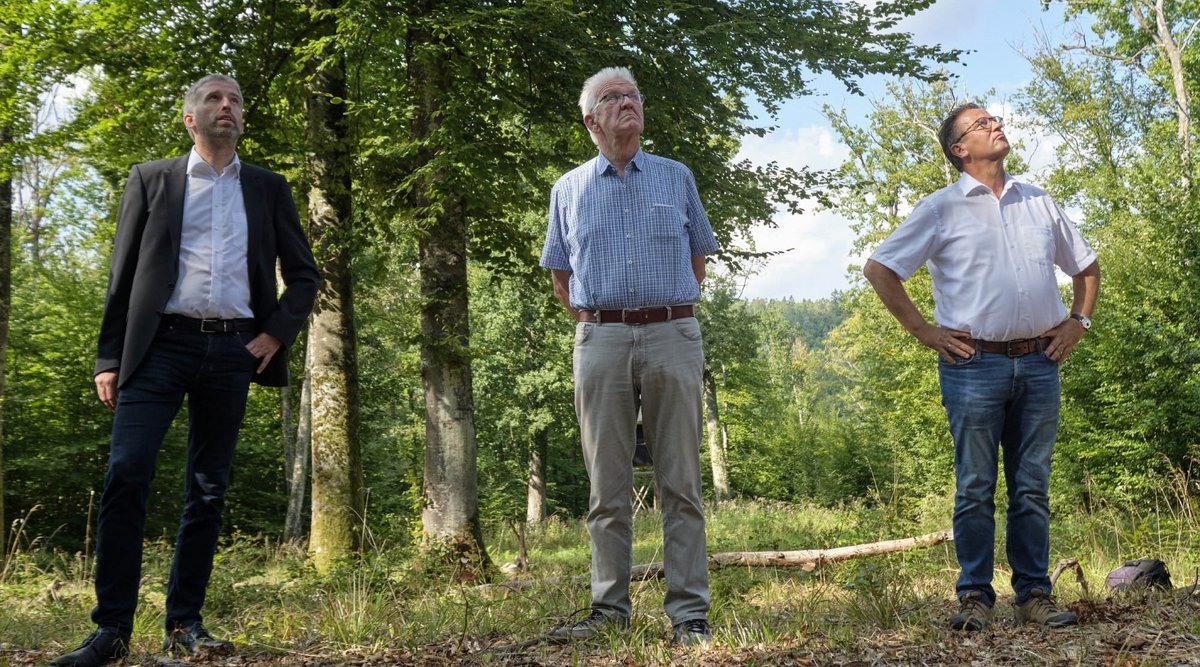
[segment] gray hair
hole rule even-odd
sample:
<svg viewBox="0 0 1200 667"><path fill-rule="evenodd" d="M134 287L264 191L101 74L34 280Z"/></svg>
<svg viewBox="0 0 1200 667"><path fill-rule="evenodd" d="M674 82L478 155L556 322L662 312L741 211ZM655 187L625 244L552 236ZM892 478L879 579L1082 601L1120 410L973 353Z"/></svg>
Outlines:
<svg viewBox="0 0 1200 667"><path fill-rule="evenodd" d="M183 99L183 115L192 114L201 101L200 97L201 91L204 86L215 81L220 81L225 82L233 86L236 90L239 97L243 97L240 86L236 80L230 76L219 74L209 74L199 79L188 88Z"/></svg>
<svg viewBox="0 0 1200 667"><path fill-rule="evenodd" d="M956 170L961 173L963 169L962 159L952 153L950 149L953 144L951 140L954 133L957 120L964 112L974 109L983 109L983 107L975 103L966 103L954 108L942 122L938 134L938 139L945 156Z"/></svg>
<svg viewBox="0 0 1200 667"><path fill-rule="evenodd" d="M619 80L624 81L637 88L637 84L630 70L625 67L607 67L599 71L584 82L579 101L580 108L584 115L589 114L597 103L597 92L602 85L612 80Z"/></svg>

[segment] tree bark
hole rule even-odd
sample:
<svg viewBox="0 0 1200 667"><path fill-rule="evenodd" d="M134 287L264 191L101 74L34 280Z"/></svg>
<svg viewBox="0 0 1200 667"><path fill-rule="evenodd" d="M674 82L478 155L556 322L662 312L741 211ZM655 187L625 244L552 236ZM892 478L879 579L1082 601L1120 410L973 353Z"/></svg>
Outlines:
<svg viewBox="0 0 1200 667"><path fill-rule="evenodd" d="M284 540L293 542L302 540L304 536L303 515L303 505L308 485L308 460L311 449L311 384L309 370L310 348L306 343L305 354L304 372L295 428L294 443L291 457L285 461L285 473L288 483L288 502L284 533ZM292 425L291 420L286 420L285 430L290 429ZM285 388L284 396L291 396ZM291 437L285 433L285 442Z"/></svg>
<svg viewBox="0 0 1200 667"><path fill-rule="evenodd" d="M446 97L456 84L449 65L454 51L444 33L436 37L428 19L436 3L429 1L418 3L417 15L408 33L407 72L415 108L411 127L414 140L420 143L416 168L423 172L410 196L422 232L419 243L419 269L422 300L420 357L425 398L426 441L423 492L423 550L429 560L442 560L453 568L457 578L487 577L492 568L483 540L478 509L476 432L473 417L473 391L468 313L467 251L468 229L463 203L458 195L444 191L448 167L436 164L443 147L436 140L445 110Z"/></svg>
<svg viewBox="0 0 1200 667"><path fill-rule="evenodd" d="M1146 16L1138 1L1131 3L1132 12L1139 25L1147 33L1158 50L1168 63L1170 72L1173 109L1177 119L1177 135L1181 153L1180 157L1184 173L1183 185L1185 189L1190 187L1192 169L1190 126L1190 95L1187 85L1187 73L1183 62L1182 49L1171 33L1170 19L1167 15L1163 0L1154 0L1146 3L1146 8L1153 12L1152 20Z"/></svg>
<svg viewBox="0 0 1200 667"><path fill-rule="evenodd" d="M0 167L0 557L5 554L7 542L4 500L4 481L5 473L3 456L6 442L4 431L5 397L5 389L7 369L7 355L11 301L11 252L13 209L13 175L10 163L5 162ZM12 139L10 129L6 126L0 128L0 155L4 155L6 150Z"/></svg>
<svg viewBox="0 0 1200 667"><path fill-rule="evenodd" d="M353 234L351 212L350 139L344 116L347 85L344 62L334 46L323 58L315 58L306 85L307 131L312 154L306 164L310 184L308 211L314 252L323 280L309 326L308 378L311 398L312 480L312 513L309 553L318 570L326 569L338 558L360 551L363 511L356 344L350 259ZM330 17L317 32L326 37L334 35L335 25ZM335 10L338 3L318 2L316 10Z"/></svg>
<svg viewBox="0 0 1200 667"><path fill-rule="evenodd" d="M546 489L545 468L548 440L548 432L543 428L535 434L530 447L527 495L527 508L526 521L527 525L534 526L545 520L546 516Z"/></svg>
<svg viewBox="0 0 1200 667"><path fill-rule="evenodd" d="M719 417L719 409L717 397L717 386L712 372L706 367L703 374L703 382L706 422L708 438L709 456L712 469L714 496L718 502L727 499L730 495L728 476L728 467L724 448L721 441L722 427Z"/></svg>

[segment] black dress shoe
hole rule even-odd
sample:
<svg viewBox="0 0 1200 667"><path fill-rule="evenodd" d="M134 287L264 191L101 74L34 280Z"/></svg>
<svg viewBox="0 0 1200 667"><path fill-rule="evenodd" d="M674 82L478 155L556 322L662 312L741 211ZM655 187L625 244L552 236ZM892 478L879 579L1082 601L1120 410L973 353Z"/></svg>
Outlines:
<svg viewBox="0 0 1200 667"><path fill-rule="evenodd" d="M183 627L177 627L169 633L164 644L164 651L176 656L192 656L206 654L224 654L233 653L234 645L228 641L215 639L204 627L201 623L197 622Z"/></svg>
<svg viewBox="0 0 1200 667"><path fill-rule="evenodd" d="M114 628L99 628L86 638L78 648L71 652L51 660L49 664L54 667L100 667L120 660L128 655L129 636L122 634Z"/></svg>

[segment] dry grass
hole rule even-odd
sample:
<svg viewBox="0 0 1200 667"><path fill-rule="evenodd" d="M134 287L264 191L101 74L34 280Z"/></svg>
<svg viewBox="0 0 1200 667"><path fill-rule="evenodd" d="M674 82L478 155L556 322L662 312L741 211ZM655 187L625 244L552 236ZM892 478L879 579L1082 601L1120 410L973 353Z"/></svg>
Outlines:
<svg viewBox="0 0 1200 667"><path fill-rule="evenodd" d="M1048 632L1014 625L1006 587L1008 572L998 568L996 582L1001 599L994 628L970 635L945 630L956 571L951 545L833 565L812 573L790 570L722 570L712 575L714 643L707 651L684 650L669 643L670 628L661 611L663 582L638 582L633 588L635 619L630 631L567 644L547 643L542 634L588 604L587 584L544 584L518 591L441 584L413 571L405 554L383 551L322 577L306 567L301 550L238 537L221 551L206 607L208 626L240 646L237 656L200 663L218 665L960 665L1200 665L1200 596L1183 591L1110 600L1103 589L1103 575L1127 556L1157 556L1167 561L1179 584L1191 584L1197 562L1195 512L1191 508L1142 516L1127 511L1056 519L1053 557L1079 557L1091 588L1087 594L1065 576L1059 583L1058 598L1081 616L1082 627ZM0 585L0 666L37 664L86 635L92 593L79 556L34 550L13 555L8 579ZM901 521L881 510L853 507L838 510L759 503L718 507L710 521L710 550L806 548L905 536L941 526ZM531 577L546 578L587 572L587 537L578 521L556 521L530 533ZM177 664L157 658L168 546L150 546L134 640L135 664ZM660 558L659 517L645 514L638 518L637 561ZM497 563L516 557L512 535L497 531L488 542Z"/></svg>

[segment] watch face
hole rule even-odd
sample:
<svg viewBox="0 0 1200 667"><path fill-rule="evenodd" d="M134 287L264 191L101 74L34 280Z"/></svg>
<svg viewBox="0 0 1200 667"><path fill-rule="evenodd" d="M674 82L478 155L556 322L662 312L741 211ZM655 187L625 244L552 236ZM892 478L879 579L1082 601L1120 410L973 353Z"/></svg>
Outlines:
<svg viewBox="0 0 1200 667"><path fill-rule="evenodd" d="M1089 330L1092 324L1090 318L1078 314L1072 313L1070 317L1079 321L1085 330Z"/></svg>

